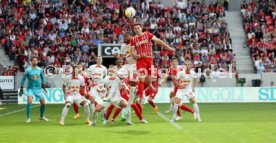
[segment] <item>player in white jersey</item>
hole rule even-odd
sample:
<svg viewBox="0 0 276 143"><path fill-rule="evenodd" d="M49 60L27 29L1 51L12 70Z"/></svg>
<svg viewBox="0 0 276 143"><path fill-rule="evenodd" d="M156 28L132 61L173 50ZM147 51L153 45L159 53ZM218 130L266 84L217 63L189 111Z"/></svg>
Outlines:
<svg viewBox="0 0 276 143"><path fill-rule="evenodd" d="M117 71L115 66L111 65L109 69L109 74L104 80L104 84L107 90L107 93L105 98L99 102L98 103L95 109L96 112L101 112L102 110L107 108L112 104L117 107L120 108L124 108L127 106L128 102L120 96L120 92L121 80L118 78L116 73ZM90 125L95 126L96 122L96 114L93 115L92 124ZM127 117L128 123L127 121L127 125L131 125L134 123L131 123L130 118L130 112Z"/></svg>
<svg viewBox="0 0 276 143"><path fill-rule="evenodd" d="M181 102L183 101L183 97L186 96L189 101L193 104L194 112L194 118L199 121L201 121L200 115L199 112L199 108L196 102L194 94L196 82L196 74L192 69L191 71L192 65L191 61L186 61L185 64L185 66L183 70L177 73L176 80L178 80L177 84L178 88L177 93L176 91L176 96L171 99L173 104L173 117L172 121L175 121L177 117L177 111L179 107L182 103Z"/></svg>
<svg viewBox="0 0 276 143"><path fill-rule="evenodd" d="M130 80L129 85L130 83L129 97L130 95L129 99L127 109L123 111L123 115L124 113L125 115L129 112L131 104L134 102L135 96L134 91L135 93L137 83L139 78L138 77L138 73L136 69L136 61L132 55L131 54L134 49L130 44L131 35L128 33L127 32L124 36L124 40L125 44L122 46L121 53L121 54L124 58L125 56L126 62L121 69L118 70L117 74L120 79L122 79L129 78Z"/></svg>
<svg viewBox="0 0 276 143"><path fill-rule="evenodd" d="M95 65L91 65L87 70L87 74L92 80L90 87L90 100L91 104L90 109L91 107L91 113L93 113L95 109L95 104L101 100L105 94L104 83L104 77L108 76L107 75L107 69L106 67L102 65L102 57L100 56L98 56Z"/></svg>
<svg viewBox="0 0 276 143"><path fill-rule="evenodd" d="M65 95L65 106L63 109L60 122L59 123L60 125L64 125L64 121L67 114L71 105L74 103L80 106L84 107L86 118L86 124L91 124L90 119L89 121L90 115L89 104L86 100L84 96L80 95L80 92L81 87L84 92L85 90L85 86L84 79L82 76L78 75L78 65L73 65L73 70L72 75L69 75L63 84L63 91Z"/></svg>

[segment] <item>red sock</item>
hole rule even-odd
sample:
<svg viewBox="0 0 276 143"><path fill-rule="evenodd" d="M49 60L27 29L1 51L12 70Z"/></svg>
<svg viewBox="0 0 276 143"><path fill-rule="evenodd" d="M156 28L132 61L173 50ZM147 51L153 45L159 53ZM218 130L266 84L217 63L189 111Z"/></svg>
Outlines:
<svg viewBox="0 0 276 143"><path fill-rule="evenodd" d="M96 101L94 102L95 106L96 107L98 103Z"/></svg>
<svg viewBox="0 0 276 143"><path fill-rule="evenodd" d="M138 86L138 96L141 98L143 98L144 84L144 82L143 81L139 81Z"/></svg>
<svg viewBox="0 0 276 143"><path fill-rule="evenodd" d="M177 116L181 117L181 113L179 109L179 107L177 111Z"/></svg>
<svg viewBox="0 0 276 143"><path fill-rule="evenodd" d="M142 120L143 118L141 113L139 109L136 104L132 104L131 106L134 110L139 119Z"/></svg>
<svg viewBox="0 0 276 143"><path fill-rule="evenodd" d="M77 104L74 103L73 105L75 113L78 114L79 112L79 110L77 109L79 109Z"/></svg>
<svg viewBox="0 0 276 143"><path fill-rule="evenodd" d="M155 103L154 103L152 100L147 102L154 108L156 107Z"/></svg>
<svg viewBox="0 0 276 143"><path fill-rule="evenodd" d="M136 102L136 104L139 109L141 114L142 114L142 106L140 102Z"/></svg>
<svg viewBox="0 0 276 143"><path fill-rule="evenodd" d="M183 104L179 107L183 110L191 113L194 113L193 109L192 109L187 106Z"/></svg>
<svg viewBox="0 0 276 143"><path fill-rule="evenodd" d="M114 121L122 109L121 108L117 108L114 113L112 118Z"/></svg>
<svg viewBox="0 0 276 143"><path fill-rule="evenodd" d="M114 105L112 103L108 108L106 112L105 119L108 120L111 114L114 107Z"/></svg>

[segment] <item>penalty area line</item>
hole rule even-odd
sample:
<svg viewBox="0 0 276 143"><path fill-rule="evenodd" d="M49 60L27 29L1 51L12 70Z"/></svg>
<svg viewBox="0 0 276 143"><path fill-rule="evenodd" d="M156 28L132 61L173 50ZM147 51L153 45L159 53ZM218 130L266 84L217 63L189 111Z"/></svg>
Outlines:
<svg viewBox="0 0 276 143"><path fill-rule="evenodd" d="M0 115L0 117L6 116L16 113L21 112L27 110L24 108L22 109L13 111L6 113ZM32 109L38 107L40 105L36 105L32 107Z"/></svg>
<svg viewBox="0 0 276 143"><path fill-rule="evenodd" d="M156 113L164 120L170 123L170 124L178 129L183 129L182 126L181 126L178 124L174 122L173 122L164 115L162 113L158 112Z"/></svg>

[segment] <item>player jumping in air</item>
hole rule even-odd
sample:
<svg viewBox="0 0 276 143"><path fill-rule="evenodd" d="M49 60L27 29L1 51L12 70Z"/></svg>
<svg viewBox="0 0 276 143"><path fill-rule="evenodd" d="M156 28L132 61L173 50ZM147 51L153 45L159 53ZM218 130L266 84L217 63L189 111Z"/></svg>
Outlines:
<svg viewBox="0 0 276 143"><path fill-rule="evenodd" d="M80 93L79 94L81 87L84 92L84 95L86 95L85 85L84 80L84 78L78 74L78 65L73 65L73 71L71 76L70 74L64 82L63 87L63 91L65 95L65 105L62 112L61 119L59 123L60 125L64 125L64 121L67 114L71 105L75 103L76 104L83 107L85 112L86 118L86 124L91 124L90 119L89 121L90 115L89 103L86 100L84 96L83 97Z"/></svg>
<svg viewBox="0 0 276 143"><path fill-rule="evenodd" d="M153 67L152 49L152 45L151 41L153 41L169 50L174 51L175 51L175 49L170 47L170 46L165 43L152 34L148 32L143 32L142 29L142 25L140 24L134 24L133 28L136 35L131 38L130 43L130 45L134 48L131 50L131 54L136 60L136 68L138 72L139 76L138 90L137 92L140 99L140 103L143 99L143 94L145 87L145 82L146 80L148 85L150 89L156 90L155 89L152 84L151 78L148 74L152 74L150 69ZM128 105L128 110L130 109L130 105ZM130 97L133 93L129 93L131 94Z"/></svg>
<svg viewBox="0 0 276 143"><path fill-rule="evenodd" d="M199 108L196 102L194 94L196 82L196 74L192 69L191 71L192 65L191 61L187 61L186 60L184 69L182 71L178 72L176 78L178 81L176 84L178 88L176 94L176 96L171 99L173 104L173 117L172 121L175 121L177 117L177 111L181 105L183 100L183 97L186 96L189 101L193 104L194 112L194 118L199 121L201 121L200 115L199 112Z"/></svg>
<svg viewBox="0 0 276 143"><path fill-rule="evenodd" d="M158 111L158 106L155 105L154 101L153 101L158 92L158 79L160 78L160 74L158 72L158 68L156 68L157 66L156 64L153 72L153 74L151 74L152 85L155 87L155 90L152 89L148 87L145 90L145 94L148 98L148 102L154 109L154 113L157 113Z"/></svg>
<svg viewBox="0 0 276 143"><path fill-rule="evenodd" d="M45 82L43 71L40 67L37 66L38 62L38 58L36 57L32 57L31 60L32 66L27 68L23 76L21 81L20 96L22 96L24 92L23 89L24 83L27 77L28 81L27 90L27 103L26 110L27 118L26 123L30 123L31 121L30 113L31 111L32 106L33 96L39 100L41 105L40 108L40 120L47 121L49 121L50 120L45 117L44 116L45 106L45 102L43 90L46 92L47 92L44 84Z"/></svg>

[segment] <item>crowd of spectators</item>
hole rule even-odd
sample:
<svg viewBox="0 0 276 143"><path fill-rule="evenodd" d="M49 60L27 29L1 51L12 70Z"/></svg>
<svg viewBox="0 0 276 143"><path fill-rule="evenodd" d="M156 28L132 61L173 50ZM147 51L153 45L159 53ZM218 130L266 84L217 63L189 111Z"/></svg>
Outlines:
<svg viewBox="0 0 276 143"><path fill-rule="evenodd" d="M249 48L257 73L270 72L276 72L276 30L276 4L275 0L261 0L257 1L253 0L248 3L244 0L241 4L241 13L243 18L244 26L247 38L246 44Z"/></svg>
<svg viewBox="0 0 276 143"><path fill-rule="evenodd" d="M155 65L164 68L169 67L172 57L177 56L182 63L185 60L192 60L197 68L211 68L211 64L214 64L215 68L227 68L230 63L235 70L235 64L234 55L232 52L231 40L225 19L225 9L223 3L219 0L207 4L203 1L195 0L180 0L174 1L174 7L164 6L160 1L154 0L90 0L90 3L86 0L8 0L0 1L0 32L1 44L8 56L14 60L19 67L20 71L24 71L25 68L30 65L30 56L39 56L39 66L44 67L48 65L53 65L60 68L63 64L79 63L83 63L86 67L95 63L95 58L97 55L97 45L103 43L123 43L124 32L131 31L131 25L135 22L139 22L143 24L144 30L152 33L177 49L175 53L170 52L155 44L153 46L154 59ZM131 20L124 16L124 9L131 6L134 7L137 13L135 18Z"/></svg>

